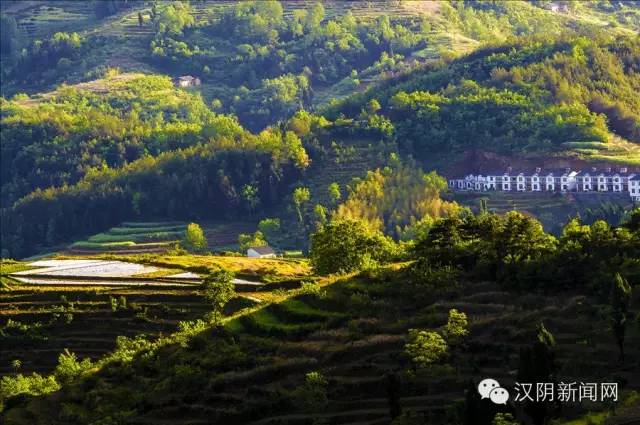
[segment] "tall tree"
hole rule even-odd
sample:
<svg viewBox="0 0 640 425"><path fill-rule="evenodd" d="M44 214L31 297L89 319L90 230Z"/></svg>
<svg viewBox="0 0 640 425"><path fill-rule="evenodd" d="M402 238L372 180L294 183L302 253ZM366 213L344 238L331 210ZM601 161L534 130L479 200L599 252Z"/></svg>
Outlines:
<svg viewBox="0 0 640 425"><path fill-rule="evenodd" d="M190 251L195 252L205 252L208 248L208 243L203 231L201 227L196 223L190 223L187 227L183 243L184 248Z"/></svg>
<svg viewBox="0 0 640 425"><path fill-rule="evenodd" d="M293 195L293 201L298 217L300 224L303 224L302 207L305 203L309 201L310 197L310 192L309 188L303 187L299 187L294 190Z"/></svg>
<svg viewBox="0 0 640 425"><path fill-rule="evenodd" d="M212 313L211 318L213 323L217 325L220 324L224 307L235 295L235 285L233 281L234 274L229 271L224 269L220 269L212 272L204 279L202 286L203 295L212 306Z"/></svg>

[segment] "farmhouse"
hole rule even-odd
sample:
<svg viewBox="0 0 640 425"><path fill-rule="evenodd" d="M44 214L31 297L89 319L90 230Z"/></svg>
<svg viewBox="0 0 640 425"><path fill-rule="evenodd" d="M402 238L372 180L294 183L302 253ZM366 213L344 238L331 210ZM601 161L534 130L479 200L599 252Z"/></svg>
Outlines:
<svg viewBox="0 0 640 425"><path fill-rule="evenodd" d="M449 188L453 190L482 191L498 190L508 192L512 191L519 192L587 192L628 193L634 201L640 201L640 173L630 173L627 167L621 167L617 172L608 167L602 172L593 167L588 171L578 171L567 168L559 170L543 170L537 167L534 171L518 170L508 167L506 171L483 174L468 174L464 178L450 179L448 183Z"/></svg>
<svg viewBox="0 0 640 425"><path fill-rule="evenodd" d="M276 258L276 253L272 248L268 246L257 246L255 247L249 247L247 250L247 257L254 258Z"/></svg>
<svg viewBox="0 0 640 425"><path fill-rule="evenodd" d="M176 87L189 87L198 86L201 84L201 80L197 77L194 77L190 75L184 75L186 76L181 76L173 79L173 82Z"/></svg>

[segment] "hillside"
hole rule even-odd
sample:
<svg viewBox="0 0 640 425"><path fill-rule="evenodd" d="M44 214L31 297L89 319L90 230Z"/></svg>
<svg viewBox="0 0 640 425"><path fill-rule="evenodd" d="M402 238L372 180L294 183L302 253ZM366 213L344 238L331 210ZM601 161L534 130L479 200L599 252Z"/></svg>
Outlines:
<svg viewBox="0 0 640 425"><path fill-rule="evenodd" d="M594 162L614 161L631 165L639 163L640 119L636 112L640 107L633 93L640 88L637 71L639 44L632 38L610 38L603 36L592 41L582 37L570 37L558 40L544 38L484 48L443 65L428 65L405 76L385 82L381 87L347 99L327 112L329 117L343 113L357 120L368 105L377 104L376 122L387 120L401 151L412 154L429 164L454 166L455 155L460 159L470 152L516 157L520 161L532 158L547 162L561 157Z"/></svg>
<svg viewBox="0 0 640 425"><path fill-rule="evenodd" d="M14 51L14 55L4 55L2 89L5 96L21 92L35 93L65 82L76 83L101 74L108 67L117 67L127 72L165 73L173 76L188 74L199 76L204 83L198 89L208 102L214 101L217 109L236 114L247 128L257 130L288 116L302 104L309 109L348 96L352 90L359 91L424 62L468 52L487 42L504 41L510 37L543 34L556 36L568 31L592 32L604 27L611 34L632 35L640 29L636 4L632 2L606 7L593 3L573 7L569 13L555 13L540 5L527 2L511 2L500 5L483 2L459 2L455 3L386 1L378 2L325 2L319 7L312 1L261 2L240 4L208 0L193 2L188 6L162 1L153 6L143 1L122 2L109 0L91 7L70 1L56 1L55 5L40 1L2 3L3 16L8 19L6 39L13 40L7 48ZM78 34L71 47L59 48L55 33ZM26 57L16 63L15 54L20 48L26 48ZM256 21L249 20L250 15L259 17ZM44 43L35 47L36 38Z"/></svg>
<svg viewBox="0 0 640 425"><path fill-rule="evenodd" d="M511 413L523 424L529 414L566 423L626 424L638 417L638 326L627 325L625 361L612 361L620 355L609 322L608 279L611 270L625 270L626 276L637 276L638 269L631 262L638 251L638 230L632 227L613 229L603 223L582 227L572 223L558 241L543 234L535 221L513 212L505 217L489 215L439 221L428 239L418 239L409 262L381 264L360 272L325 276L311 275L303 263L207 256L138 257L147 264L185 270L221 265L242 273L244 266L256 267L252 278L276 280L251 293L239 292L238 297L254 301L248 306L236 300L225 310L227 315L220 327L204 320L181 321L175 333L144 337L118 338L115 349L102 355L104 346L110 347L109 335L99 342L77 331L79 325L101 317L102 324L136 322L134 329L164 326L175 316L185 320L212 307L187 289L146 293L141 289L104 289L92 296L89 283L65 290L61 308L51 291L10 283L2 314L24 320L36 314L33 309L37 301L39 319L57 310L72 315L73 320L44 327L11 325L2 330L5 340L22 335L38 345L37 335L50 335L51 345L66 334L70 344L95 344L96 352L78 348L79 357L65 352L54 369L49 357L27 357L21 378L3 379L4 422L8 424L81 424L107 420L113 423L159 424L249 423L262 424L310 424L324 421L335 424L388 423L395 402L406 424L489 424L496 413ZM528 348L541 357L540 350L551 350L551 369L535 368L553 382L619 382L618 402L562 403L536 408L511 399L505 407L479 401L474 384L489 375L511 391L516 383L543 376L526 374ZM412 357L410 328L445 335L447 351L427 361ZM637 313L640 300L634 291L628 306L630 314ZM599 276L579 271L583 264L592 264L601 272ZM288 268L296 278L276 284ZM458 239L436 239L447 232L458 233ZM115 308L109 312L107 296L116 297ZM499 253L506 242L510 254ZM461 340L450 338L456 328ZM123 308L117 299L127 297ZM25 374L36 369L43 375ZM577 262L566 263L567 255ZM335 234L345 239L354 235Z"/></svg>
<svg viewBox="0 0 640 425"><path fill-rule="evenodd" d="M327 217L337 205L326 196L329 184L337 183L345 198L353 179L391 163L393 154L418 159L416 166L447 174L468 172L477 157L492 158L481 166L494 169L508 165L547 166L599 166L614 162L632 166L640 163L638 143L638 45L624 25L590 39L578 34L601 25L582 18L598 9L586 6L561 15L531 4L511 3L508 7L476 3L418 8L392 2L392 21L374 5L327 3L326 7L291 3L195 3L190 7L162 3L154 9L134 1L109 16L86 18L79 33L61 33L27 49L27 56L11 66L12 55L3 55L3 89L54 86L53 91L17 96L2 102L2 193L5 252L14 256L34 253L42 247L72 242L127 220L210 220L229 216L228 206L241 207L239 219L253 221L272 215L281 217L295 233L283 237L301 249L319 214ZM174 87L167 76L91 68L91 57L102 62L117 52L146 64L121 67L145 72L200 75L204 84L184 90ZM287 204L295 187L310 187L310 198L304 202L304 224ZM19 20L46 14L48 10L37 3L6 9ZM94 214L91 221L71 227L61 221L70 210L71 218ZM202 173L193 174L193 157L207 158L212 153L216 159L204 159ZM487 40L507 40L518 27L520 39L483 47ZM86 11L61 1L58 8L72 7L68 20ZM139 10L144 11L139 32L130 27ZM255 130L274 123L272 128L255 135L242 128L239 122ZM47 25L36 22L37 31L28 34L45 37ZM116 214L99 208L102 202L118 205ZM295 112L320 107L318 115ZM87 81L56 86L62 76L66 81ZM261 45L264 34L272 36L270 44ZM488 25L484 32L476 27L481 21ZM136 54L128 49L152 49ZM251 16L265 24L257 27ZM552 219L564 223L564 215Z"/></svg>

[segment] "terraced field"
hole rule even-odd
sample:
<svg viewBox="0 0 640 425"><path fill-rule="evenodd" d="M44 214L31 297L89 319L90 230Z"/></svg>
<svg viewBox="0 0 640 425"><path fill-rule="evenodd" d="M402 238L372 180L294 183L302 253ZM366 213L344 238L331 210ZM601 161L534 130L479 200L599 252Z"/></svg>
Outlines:
<svg viewBox="0 0 640 425"><path fill-rule="evenodd" d="M267 425L328 423L335 424L381 424L389 422L386 373L396 372L402 381L401 408L426 422L453 423L457 416L469 381L491 376L510 389L514 384L513 370L517 370L519 349L533 339L532 327L541 321L556 336L561 378L567 382L589 379L604 381L613 376L627 384L621 399L640 387L640 381L634 368L640 358L637 345L629 355L630 363L623 367L610 362L616 355L615 344L601 315L602 306L582 296L549 297L529 295L515 296L489 283L468 285L455 300L430 298L423 293L411 301L406 297L412 293L359 279L343 279L324 288L325 295L300 295L232 320L225 326L251 358L253 367L213 375L201 395L185 400L175 398L151 403L148 413L132 421L137 424L163 423L167 421L176 424L204 424L211 420ZM406 374L407 360L402 354L407 329L415 327L433 329L442 326L451 307L466 312L471 322L471 335L466 349L457 353L452 367L440 366L426 373ZM303 408L296 395L306 373L319 370L327 379L327 402L314 407ZM615 419L619 423L633 417L633 411L621 409ZM629 346L640 339L637 328L630 337ZM604 406L594 403L582 408L600 410ZM567 412L585 412L574 406L567 406Z"/></svg>
<svg viewBox="0 0 640 425"><path fill-rule="evenodd" d="M3 293L0 302L0 347L0 375L12 372L11 362L16 359L21 361L20 372L51 372L57 363L58 356L65 348L75 353L82 359L86 357L95 360L115 348L117 336L131 337L143 334L152 337L175 330L179 321L201 317L209 308L195 289L183 288L164 289L151 287L135 288L125 287L121 288L97 287L89 285L55 286L14 285L10 292Z"/></svg>
<svg viewBox="0 0 640 425"><path fill-rule="evenodd" d="M70 254L118 253L122 254L143 253L152 253L163 252L171 248L183 238L186 228L186 224L179 222L124 222L120 226L112 228L106 232L91 236L85 241L78 241L67 247Z"/></svg>
<svg viewBox="0 0 640 425"><path fill-rule="evenodd" d="M618 353L609 325L606 305L596 299L569 292L550 295L506 292L496 284L485 282L464 282L461 286L439 290L413 285L377 274L365 274L314 278L316 285L262 288L229 303L225 331L206 329L160 348L150 364L143 356L101 371L100 391L110 392L110 387L128 385L144 408L127 421L132 424L165 424L247 423L267 425L330 424L381 424L389 422L387 374L392 373L398 378L401 409L423 422L454 423L460 420L467 385L490 375L508 389L514 387L520 348L533 343L536 325L541 322L555 336L557 347L558 378L566 382L620 382L620 406L607 424L631 424L636 412L633 391L640 391L640 328L629 325L626 338L627 361L623 364L612 361ZM188 288L140 288L40 287L13 285L0 301L1 333L0 371L4 374L33 371L48 372L54 368L58 355L66 348L81 356L96 359L116 347L117 336L145 334L153 337L176 330L179 321L202 317L209 309L195 290ZM446 362L424 370L413 370L404 350L408 328L440 330L452 308L468 314L471 334L463 345L452 351ZM316 371L326 378L325 399L309 404L304 395L305 375ZM578 417L591 411L609 415L601 402L563 406L563 416ZM186 268L189 261L202 262L199 256L172 259ZM163 393L158 382L174 382L171 393ZM631 307L634 312L640 302L640 296L635 293ZM20 413L8 411L8 423ZM86 388L91 388L96 380L87 377ZM117 379L119 367L128 380ZM228 257L201 257L224 261ZM38 409L48 408L40 400Z"/></svg>

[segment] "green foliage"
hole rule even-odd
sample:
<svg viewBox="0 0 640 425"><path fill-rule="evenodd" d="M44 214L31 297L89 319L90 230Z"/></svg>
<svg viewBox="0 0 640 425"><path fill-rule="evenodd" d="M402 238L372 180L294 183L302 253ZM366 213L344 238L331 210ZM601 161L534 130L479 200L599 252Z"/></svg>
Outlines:
<svg viewBox="0 0 640 425"><path fill-rule="evenodd" d="M189 223L182 244L184 248L192 252L205 252L208 248L208 243L203 231L201 227L196 223Z"/></svg>
<svg viewBox="0 0 640 425"><path fill-rule="evenodd" d="M9 376L3 376L0 380L0 411L9 398L22 394L26 394L36 396L53 392L60 389L60 385L53 375L44 377L34 372L31 376L26 376L19 374L13 377Z"/></svg>
<svg viewBox="0 0 640 425"><path fill-rule="evenodd" d="M466 314L455 309L451 309L448 314L448 320L443 331L443 336L449 345L456 345L469 334L467 316Z"/></svg>
<svg viewBox="0 0 640 425"><path fill-rule="evenodd" d="M519 423L514 420L514 419L513 415L509 413L497 413L491 423L491 425L516 425Z"/></svg>
<svg viewBox="0 0 640 425"><path fill-rule="evenodd" d="M440 197L440 192L446 188L446 181L434 172L426 174L414 166L404 166L399 164L394 168L386 168L382 170L368 171L365 179L355 179L349 189L349 195L346 201L339 205L334 214L334 218L363 220L371 229L383 231L398 238L406 234L410 234L415 226L438 217L458 214L458 206L454 203L443 201Z"/></svg>
<svg viewBox="0 0 640 425"><path fill-rule="evenodd" d="M302 224L303 222L302 209L303 205L309 201L311 194L309 188L305 187L298 187L294 189L292 196L293 201L298 217L300 223Z"/></svg>
<svg viewBox="0 0 640 425"><path fill-rule="evenodd" d="M326 406L328 402L327 394L328 382L324 376L320 372L314 371L306 374L304 384L303 384L295 390L295 395L303 409L312 411L320 409Z"/></svg>
<svg viewBox="0 0 640 425"><path fill-rule="evenodd" d="M78 233L94 233L118 222L135 217L132 199L134 194L139 193L139 209L145 216L184 218L194 216L217 218L227 217L238 202L238 194L244 185L259 182L259 192L270 194L261 200L263 207L273 206L283 197L291 177L297 175L298 167L306 168L308 159L299 139L295 140L276 131L266 131L257 136L242 133L238 134L240 142L224 138L190 148L162 154L157 157L144 157L120 169L91 169L77 185L37 190L17 203L2 218L2 234L9 241L10 255L18 256L31 251L48 235L56 243ZM33 224L42 222L42 226L23 226L23 222ZM229 163L237 164L228 168Z"/></svg>
<svg viewBox="0 0 640 425"><path fill-rule="evenodd" d="M448 63L429 67L423 72L415 72L408 78L351 98L338 107L340 111L354 117L374 98L383 106L378 113L389 118L394 129L394 136L402 150L427 161L434 152L446 154L476 148L507 154L564 152L574 149L587 154L581 146L605 152L611 140L610 132L637 142L638 115L633 112L639 109L637 98L633 93L638 86L638 77L628 66L630 57L638 57L638 40L627 38L616 39L600 34L589 39L582 37L543 37L532 39L523 38L506 44L481 48L474 53Z"/></svg>
<svg viewBox="0 0 640 425"><path fill-rule="evenodd" d="M74 183L87 174L98 173L108 167L120 167L146 155L157 155L162 152L195 145L212 137L233 137L243 131L234 118L215 114L208 109L200 96L175 89L168 77L134 74L122 80L115 77L95 82L95 90L63 86L51 97L32 106L14 102L2 102L2 198L9 205L33 189ZM144 208L144 190L137 196L142 196L140 207Z"/></svg>
<svg viewBox="0 0 640 425"><path fill-rule="evenodd" d="M169 4L166 4L159 8L157 13L154 18L154 24L158 35L162 35L166 34L171 35L178 35L182 33L183 29L187 28L194 24L195 20L190 10L189 3L180 1L174 1Z"/></svg>
<svg viewBox="0 0 640 425"><path fill-rule="evenodd" d="M17 53L20 39L16 21L13 17L10 17L3 14L0 18L0 29L1 33L0 40L0 54L3 56L15 55Z"/></svg>
<svg viewBox="0 0 640 425"><path fill-rule="evenodd" d="M393 253L394 243L379 232L370 230L363 222L351 219L335 219L328 223L311 236L311 246L310 255L311 263L316 273L320 274L339 273L346 273L359 270L368 265L389 260Z"/></svg>
<svg viewBox="0 0 640 425"><path fill-rule="evenodd" d="M408 341L404 348L405 352L410 358L415 366L422 368L431 366L442 359L448 353L448 347L446 342L441 335L436 332L417 329L409 329Z"/></svg>
<svg viewBox="0 0 640 425"><path fill-rule="evenodd" d="M470 272L478 276L494 279L512 286L532 287L546 283L538 272L542 272L540 268L543 262L552 260L556 249L556 239L545 233L539 222L528 216L513 211L501 216L494 214L485 214L477 216L450 217L436 221L426 236L416 242L413 248L413 254L418 261L413 266L417 276L434 267L448 266Z"/></svg>
<svg viewBox="0 0 640 425"><path fill-rule="evenodd" d="M264 237L263 233L259 230L252 235L250 234L240 234L238 238L238 242L240 247L240 250L244 252L251 247L267 246L268 244L267 240Z"/></svg>
<svg viewBox="0 0 640 425"><path fill-rule="evenodd" d="M258 223L258 230L261 232L265 239L271 243L278 237L280 230L281 225L280 223L280 219L276 218L265 218Z"/></svg>
<svg viewBox="0 0 640 425"><path fill-rule="evenodd" d="M215 324L219 324L221 320L224 306L235 296L235 285L233 281L234 276L232 272L223 269L219 269L210 273L204 280L202 286L203 295L212 307L212 322Z"/></svg>
<svg viewBox="0 0 640 425"><path fill-rule="evenodd" d="M342 197L340 186L337 182L333 182L331 183L330 183L327 189L330 201L332 205L336 206Z"/></svg>
<svg viewBox="0 0 640 425"><path fill-rule="evenodd" d="M87 371L92 367L92 363L90 359L86 358L82 361L79 362L75 354L65 349L63 353L61 353L58 359L58 364L55 369L54 374L56 381L63 385L68 384L79 377L83 373Z"/></svg>

